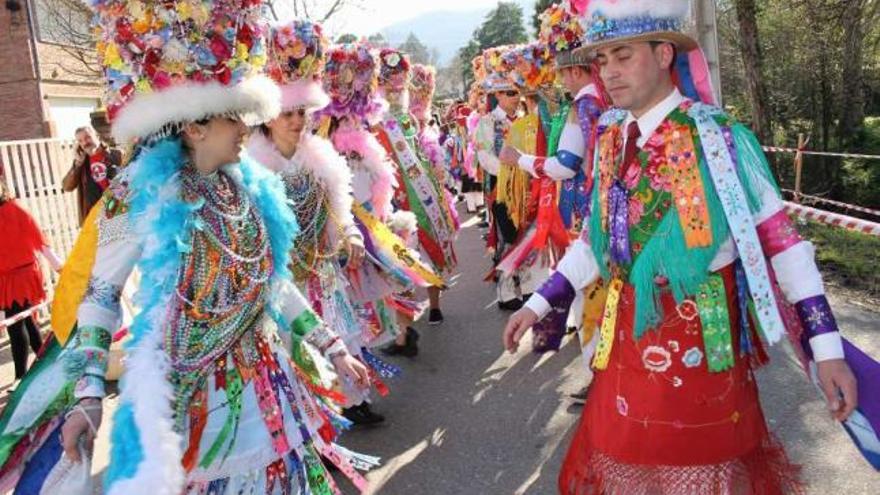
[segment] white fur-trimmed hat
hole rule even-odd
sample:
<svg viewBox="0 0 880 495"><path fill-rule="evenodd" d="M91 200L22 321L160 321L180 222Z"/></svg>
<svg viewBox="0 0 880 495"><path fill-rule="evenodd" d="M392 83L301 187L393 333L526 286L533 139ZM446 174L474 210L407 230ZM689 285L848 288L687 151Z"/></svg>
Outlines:
<svg viewBox="0 0 880 495"><path fill-rule="evenodd" d="M264 35L267 29L262 19L262 2L258 0L218 0L194 2L145 2L129 0L94 0L92 5L96 12L98 31L97 51L107 83L105 99L114 136L119 144L160 136L178 125L220 115L236 115L252 126L270 119L280 112L280 94L276 85L268 78L259 74L266 60Z"/></svg>

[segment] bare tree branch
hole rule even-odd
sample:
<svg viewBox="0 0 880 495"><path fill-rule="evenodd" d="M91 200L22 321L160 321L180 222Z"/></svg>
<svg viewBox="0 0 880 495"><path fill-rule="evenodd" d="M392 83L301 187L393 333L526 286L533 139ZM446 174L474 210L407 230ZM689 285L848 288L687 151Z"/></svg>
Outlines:
<svg viewBox="0 0 880 495"><path fill-rule="evenodd" d="M41 41L51 43L58 47L67 56L58 61L57 66L67 75L75 78L93 80L101 75L101 70L94 48L94 39L90 22L92 13L84 3L77 0L38 0L37 4L38 14L38 29Z"/></svg>
<svg viewBox="0 0 880 495"><path fill-rule="evenodd" d="M322 18L321 23L325 22L335 14L343 7L348 3L344 0L335 0L334 2Z"/></svg>

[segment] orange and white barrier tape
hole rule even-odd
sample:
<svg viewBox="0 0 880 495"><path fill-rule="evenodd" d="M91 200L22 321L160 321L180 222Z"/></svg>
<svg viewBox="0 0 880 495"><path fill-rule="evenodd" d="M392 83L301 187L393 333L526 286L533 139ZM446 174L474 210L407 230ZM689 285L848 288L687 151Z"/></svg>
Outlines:
<svg viewBox="0 0 880 495"><path fill-rule="evenodd" d="M880 217L880 211L856 205L849 204L816 196L801 193L797 195L807 202L816 203L823 203L832 205L849 210L868 214ZM796 194L795 191L788 189L781 189L784 191L791 194Z"/></svg>
<svg viewBox="0 0 880 495"><path fill-rule="evenodd" d="M787 201L785 201L785 208L788 213L796 216L801 219L808 219L829 225L843 228L869 235L880 236L880 223L872 222L840 214L825 211Z"/></svg>
<svg viewBox="0 0 880 495"><path fill-rule="evenodd" d="M763 150L766 152L779 153L797 153L799 152L806 155L829 156L851 158L874 159L880 160L880 155L874 155L850 153L828 152L808 150L804 149L799 150L796 148L780 147L768 146L763 146Z"/></svg>

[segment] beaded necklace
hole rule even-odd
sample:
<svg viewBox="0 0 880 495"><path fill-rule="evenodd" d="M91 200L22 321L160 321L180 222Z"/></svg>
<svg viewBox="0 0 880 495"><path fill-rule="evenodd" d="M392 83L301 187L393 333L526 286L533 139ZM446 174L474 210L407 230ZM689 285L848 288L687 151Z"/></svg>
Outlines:
<svg viewBox="0 0 880 495"><path fill-rule="evenodd" d="M293 203L292 207L299 223L300 231L294 242L294 247L291 252L291 265L296 279L301 280L309 276L320 275L316 265L337 255L338 246L330 246L322 252L322 241L328 221L333 218L332 212L328 200L326 187L316 178L313 172L304 168L294 170L282 172L281 178L284 182L287 196ZM341 238L341 232L338 232L337 238Z"/></svg>
<svg viewBox="0 0 880 495"><path fill-rule="evenodd" d="M267 230L258 212L252 206L248 195L243 193L232 179L222 171L205 176L186 165L181 173L182 195L186 201L203 203L194 213L195 226L189 250L183 253L175 294L176 299L169 327L165 335L165 347L171 359L172 379L180 391L176 409L178 423L182 422L193 394L212 371L218 360L241 341L249 363L258 359L254 346L245 345L241 338L256 326L262 316L273 266Z"/></svg>

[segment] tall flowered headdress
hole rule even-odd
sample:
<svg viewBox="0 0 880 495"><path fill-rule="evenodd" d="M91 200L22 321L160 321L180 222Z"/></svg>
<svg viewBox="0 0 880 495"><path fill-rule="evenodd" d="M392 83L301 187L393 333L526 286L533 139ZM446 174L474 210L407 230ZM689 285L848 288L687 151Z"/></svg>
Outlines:
<svg viewBox="0 0 880 495"><path fill-rule="evenodd" d="M279 112L279 92L274 83L260 73L266 61L265 26L262 20L262 2L258 0L147 1L125 0L95 0L92 4L96 12L97 53L107 82L105 101L115 138L120 144L172 134L183 124L213 116L235 114L252 125L271 119Z"/></svg>
<svg viewBox="0 0 880 495"><path fill-rule="evenodd" d="M270 77L280 85L282 96L282 110L298 108L313 110L325 107L331 100L320 85L320 78L324 68L328 43L320 24L305 20L296 20L272 27L269 39L269 58L266 71Z"/></svg>
<svg viewBox="0 0 880 495"><path fill-rule="evenodd" d="M503 56L510 69L508 76L515 85L525 92L533 92L544 86L553 84L555 80L555 74L552 56L549 49L545 44L536 42L525 45L519 45L506 52Z"/></svg>
<svg viewBox="0 0 880 495"><path fill-rule="evenodd" d="M427 119L430 115L430 110L435 90L435 80L436 70L433 66L429 66L421 64L414 64L412 68L412 74L409 87L410 91L410 112L420 119Z"/></svg>
<svg viewBox="0 0 880 495"><path fill-rule="evenodd" d="M712 104L715 99L707 64L702 50L696 40L685 32L690 8L690 0L591 0L585 9L586 43L577 51L582 53L595 51L610 44L643 41L663 41L675 44L677 51L673 69L674 80L682 93L693 99Z"/></svg>
<svg viewBox="0 0 880 495"><path fill-rule="evenodd" d="M390 85L392 89L399 91L405 90L409 81L410 73L410 63L408 58L405 54L398 50L393 48L383 48L378 52L379 70L379 85Z"/></svg>
<svg viewBox="0 0 880 495"><path fill-rule="evenodd" d="M555 60L556 68L562 68L574 66L586 66L590 64L591 60L590 52L576 52L575 50L583 44L585 32L581 24L581 20L574 11L569 1L565 0L561 3L552 5L540 14L539 18L541 22L539 30L538 40L547 47Z"/></svg>
<svg viewBox="0 0 880 495"><path fill-rule="evenodd" d="M482 65L486 72L486 76L482 84L483 89L490 93L517 89L510 80L509 74L511 70L511 67L503 55L514 47L511 45L504 45L490 48L484 50L482 56L483 60Z"/></svg>
<svg viewBox="0 0 880 495"><path fill-rule="evenodd" d="M377 63L368 46L361 43L354 43L334 46L329 50L323 77L323 87L331 99L330 104L318 113L338 117L352 116L359 118L369 118L381 109L381 105L376 101L377 79Z"/></svg>

